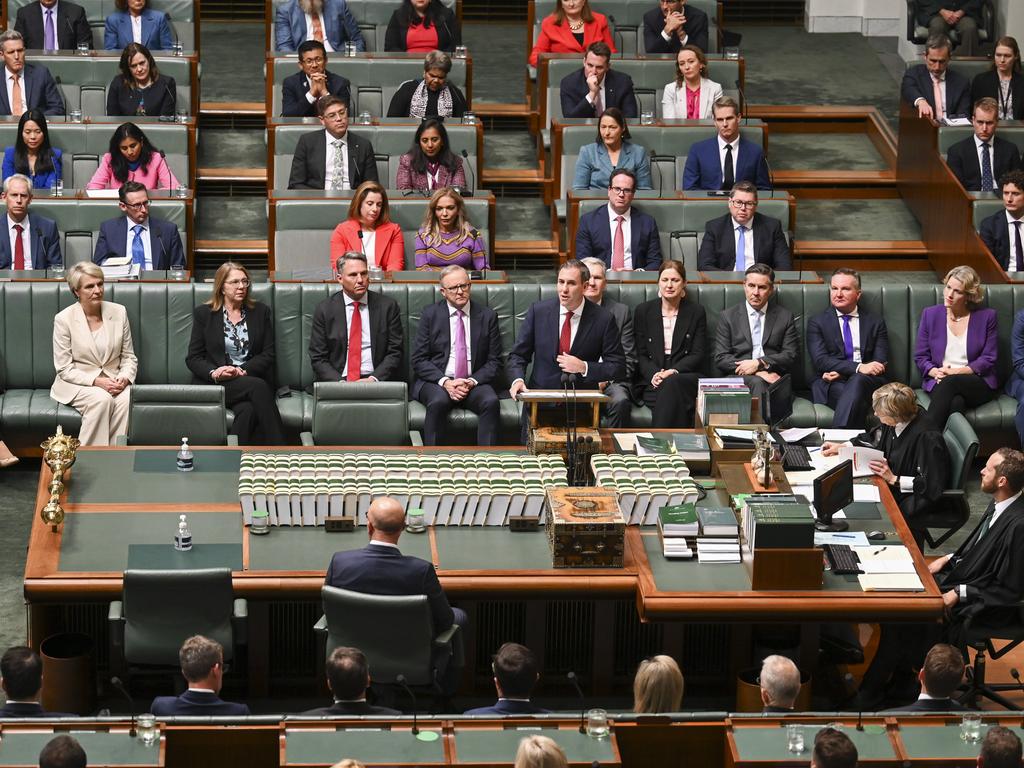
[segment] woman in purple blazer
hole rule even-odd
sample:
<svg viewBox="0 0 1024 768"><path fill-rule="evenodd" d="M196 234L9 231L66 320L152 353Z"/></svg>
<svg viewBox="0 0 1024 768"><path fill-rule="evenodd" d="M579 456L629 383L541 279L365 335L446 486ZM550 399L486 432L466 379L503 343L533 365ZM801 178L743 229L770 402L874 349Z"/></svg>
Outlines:
<svg viewBox="0 0 1024 768"><path fill-rule="evenodd" d="M950 411L979 406L997 397L998 383L996 372L997 340L997 320L995 310L981 307L984 291L978 273L969 266L960 266L949 271L944 280L944 304L926 308L922 313L915 350L915 362L922 376L923 388L932 396L928 412L937 429L944 429Z"/></svg>

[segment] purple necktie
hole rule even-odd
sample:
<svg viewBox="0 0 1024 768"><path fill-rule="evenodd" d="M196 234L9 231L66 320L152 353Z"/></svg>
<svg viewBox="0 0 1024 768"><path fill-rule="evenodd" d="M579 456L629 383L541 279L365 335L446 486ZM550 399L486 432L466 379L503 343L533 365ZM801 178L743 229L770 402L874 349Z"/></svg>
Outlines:
<svg viewBox="0 0 1024 768"><path fill-rule="evenodd" d="M463 321L464 314L461 309L456 311L455 363L455 378L462 379L468 377L468 366L465 327Z"/></svg>
<svg viewBox="0 0 1024 768"><path fill-rule="evenodd" d="M46 16L44 34L44 49L48 51L57 50L55 27L52 10L46 10Z"/></svg>
<svg viewBox="0 0 1024 768"><path fill-rule="evenodd" d="M847 313L842 316L843 324L843 332L844 350L846 359L853 361L854 357L854 348L852 336L852 332L850 322L850 317Z"/></svg>

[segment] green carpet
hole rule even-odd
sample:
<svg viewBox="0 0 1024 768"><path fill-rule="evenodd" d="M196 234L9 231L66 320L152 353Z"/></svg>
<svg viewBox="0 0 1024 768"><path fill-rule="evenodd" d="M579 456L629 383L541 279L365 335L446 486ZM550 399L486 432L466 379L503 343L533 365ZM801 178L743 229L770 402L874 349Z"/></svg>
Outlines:
<svg viewBox="0 0 1024 768"><path fill-rule="evenodd" d="M921 237L920 225L901 199L853 200L801 200L798 207L796 238L802 240L915 240Z"/></svg>
<svg viewBox="0 0 1024 768"><path fill-rule="evenodd" d="M201 196L196 203L196 238L201 239L259 239L268 237L267 202L265 198L248 196L235 197L216 196Z"/></svg>
<svg viewBox="0 0 1024 768"><path fill-rule="evenodd" d="M473 60L473 100L509 103L521 103L525 95L527 44L524 23L465 23L461 34Z"/></svg>
<svg viewBox="0 0 1024 768"><path fill-rule="evenodd" d="M208 102L264 101L265 97L264 63L266 54L265 31L264 24L239 22L225 23L201 22L202 69L201 78L202 100Z"/></svg>
<svg viewBox="0 0 1024 768"><path fill-rule="evenodd" d="M770 132L768 139L769 153L773 171L788 170L822 170L873 171L888 170L887 166L868 137L862 133L792 133Z"/></svg>

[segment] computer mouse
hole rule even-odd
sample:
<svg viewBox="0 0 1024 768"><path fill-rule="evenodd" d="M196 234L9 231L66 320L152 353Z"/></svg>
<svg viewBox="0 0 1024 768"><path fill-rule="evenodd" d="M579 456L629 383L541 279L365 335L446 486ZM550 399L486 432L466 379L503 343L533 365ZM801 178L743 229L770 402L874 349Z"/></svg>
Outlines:
<svg viewBox="0 0 1024 768"><path fill-rule="evenodd" d="M884 532L875 530L867 533L867 539L872 540L883 540L887 537Z"/></svg>

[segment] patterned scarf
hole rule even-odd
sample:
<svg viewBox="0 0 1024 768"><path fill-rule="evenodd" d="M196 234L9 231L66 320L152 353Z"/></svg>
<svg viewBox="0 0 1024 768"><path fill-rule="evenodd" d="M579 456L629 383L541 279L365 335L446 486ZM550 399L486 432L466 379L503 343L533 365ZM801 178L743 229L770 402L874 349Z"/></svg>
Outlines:
<svg viewBox="0 0 1024 768"><path fill-rule="evenodd" d="M412 97L410 109L410 116L422 119L426 116L428 94L425 80L421 80ZM452 94L449 88L446 84L438 94L437 115L443 117L451 116L453 108Z"/></svg>

